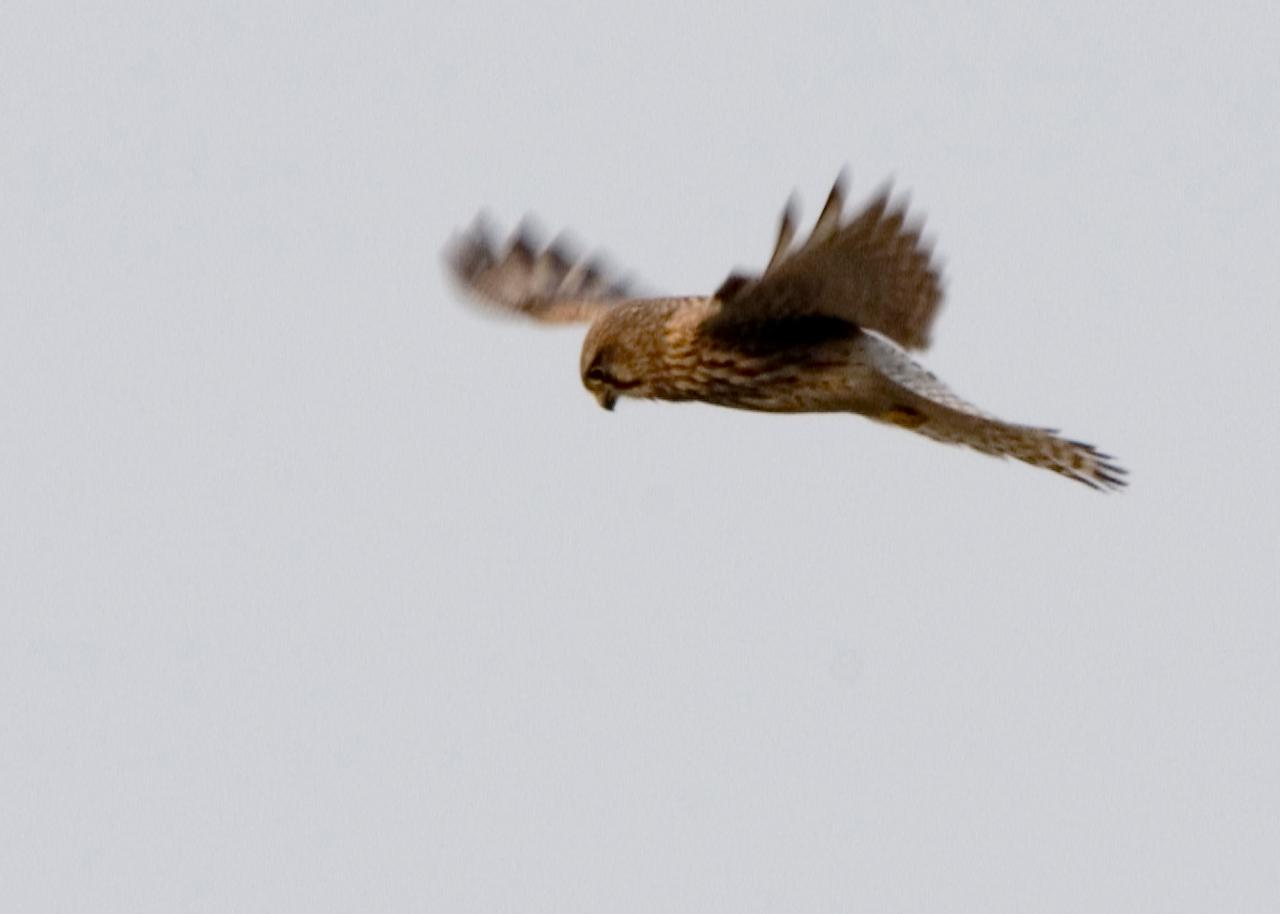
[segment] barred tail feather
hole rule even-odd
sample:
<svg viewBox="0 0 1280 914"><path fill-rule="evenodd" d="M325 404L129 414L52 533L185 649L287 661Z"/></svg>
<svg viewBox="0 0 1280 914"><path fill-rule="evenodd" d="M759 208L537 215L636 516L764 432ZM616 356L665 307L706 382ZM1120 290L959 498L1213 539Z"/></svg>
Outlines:
<svg viewBox="0 0 1280 914"><path fill-rule="evenodd" d="M1031 465L1044 468L1098 490L1111 491L1122 489L1127 484L1126 471L1115 462L1112 456L1099 451L1093 445L1060 437L1054 430L1011 424L988 418L954 413L946 407L936 407L925 412L925 421L913 430L937 441L964 445L986 454L999 457L1011 457Z"/></svg>
<svg viewBox="0 0 1280 914"><path fill-rule="evenodd" d="M885 409L878 418L910 429L937 441L963 445L992 456L1009 457L1049 470L1099 490L1118 490L1126 485L1126 471L1114 462L1114 458L1085 443L1063 438L1054 430L1005 422L983 411L957 395L934 375L923 368L897 347L865 334L859 341L859 353L880 372Z"/></svg>

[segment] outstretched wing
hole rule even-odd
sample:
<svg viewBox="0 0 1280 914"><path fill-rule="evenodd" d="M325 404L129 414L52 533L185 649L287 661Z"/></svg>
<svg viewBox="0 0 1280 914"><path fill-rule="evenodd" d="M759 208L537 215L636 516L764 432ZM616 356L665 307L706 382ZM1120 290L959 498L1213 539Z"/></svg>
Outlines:
<svg viewBox="0 0 1280 914"><path fill-rule="evenodd" d="M790 249L796 226L791 202L784 211L774 252L764 274L758 278L731 275L716 294L724 305L708 330L732 333L736 325L753 325L794 318L821 317L844 321L882 333L907 349L927 347L931 326L942 301L942 287L929 245L922 240L920 223L907 220L905 206L892 204L887 186L850 221L840 222L845 197L843 173L837 180L809 238L795 250Z"/></svg>
<svg viewBox="0 0 1280 914"><path fill-rule="evenodd" d="M581 260L572 255L562 239L541 248L524 226L518 229L500 256L482 219L478 218L468 231L453 238L443 254L446 263L455 279L479 301L515 313L522 313L541 321L559 323L588 322L603 311L628 298L627 284L610 277L599 260Z"/></svg>

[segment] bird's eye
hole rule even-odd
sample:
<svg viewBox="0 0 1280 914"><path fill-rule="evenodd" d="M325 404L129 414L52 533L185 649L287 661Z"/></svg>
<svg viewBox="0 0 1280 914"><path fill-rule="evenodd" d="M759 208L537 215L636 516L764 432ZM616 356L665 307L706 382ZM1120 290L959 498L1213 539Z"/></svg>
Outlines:
<svg viewBox="0 0 1280 914"><path fill-rule="evenodd" d="M586 376L588 380L605 383L608 379L606 372L601 368L597 366L589 369Z"/></svg>

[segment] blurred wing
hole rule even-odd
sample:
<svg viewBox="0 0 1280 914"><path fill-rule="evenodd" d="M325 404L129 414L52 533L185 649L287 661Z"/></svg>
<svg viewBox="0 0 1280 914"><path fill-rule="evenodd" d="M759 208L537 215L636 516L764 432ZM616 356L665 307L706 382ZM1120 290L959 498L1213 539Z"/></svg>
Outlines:
<svg viewBox="0 0 1280 914"><path fill-rule="evenodd" d="M564 242L559 240L541 250L526 228L519 228L500 257L481 218L470 229L451 241L444 253L444 258L454 279L477 300L512 313L522 313L541 321L558 323L589 322L601 311L627 299L626 283L610 278L598 260L579 260L569 252Z"/></svg>
<svg viewBox="0 0 1280 914"><path fill-rule="evenodd" d="M907 220L904 205L892 205L887 186L851 220L840 223L844 199L843 174L837 180L809 238L794 251L790 249L795 223L792 204L785 209L774 251L763 277L730 276L716 296L725 304L711 329L732 330L733 324L754 324L800 317L834 317L881 333L908 349L928 346L930 329L942 300L942 287L929 245L922 240L920 223Z"/></svg>

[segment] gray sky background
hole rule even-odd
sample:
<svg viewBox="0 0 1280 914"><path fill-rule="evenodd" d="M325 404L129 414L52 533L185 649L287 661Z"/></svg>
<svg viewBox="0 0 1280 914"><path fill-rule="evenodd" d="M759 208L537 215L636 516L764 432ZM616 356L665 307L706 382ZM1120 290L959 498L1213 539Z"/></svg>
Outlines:
<svg viewBox="0 0 1280 914"><path fill-rule="evenodd" d="M4 3L0 18L0 906L11 911L517 911L1274 912L1280 905L1280 484L1277 480L1280 311L1280 32L1273 4L1074 4L1069 11L924 4L280 4ZM629 401L604 414L576 376L581 333L494 320L461 304L440 271L441 246L483 206L505 227L527 212L607 252L655 291L709 292L733 266L762 266L785 196L798 189L810 219L844 163L859 199L890 175L926 216L948 270L948 300L926 363L964 395L1008 419L1053 425L1117 454L1134 474L1130 492L1106 498L1046 473L941 446L849 416L777 417Z"/></svg>

